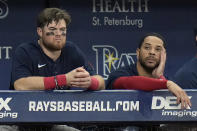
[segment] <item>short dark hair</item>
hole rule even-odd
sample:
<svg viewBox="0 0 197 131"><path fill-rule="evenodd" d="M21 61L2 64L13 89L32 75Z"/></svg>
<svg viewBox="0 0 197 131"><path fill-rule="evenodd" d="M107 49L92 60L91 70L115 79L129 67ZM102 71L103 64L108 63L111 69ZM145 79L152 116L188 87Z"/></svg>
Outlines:
<svg viewBox="0 0 197 131"><path fill-rule="evenodd" d="M69 25L71 21L71 17L70 17L69 13L64 10L57 8L46 8L42 11L41 11L37 18L37 27L41 27L41 28L45 26L46 25L47 25L53 21L57 22L61 19L64 19L65 21L67 26Z"/></svg>
<svg viewBox="0 0 197 131"><path fill-rule="evenodd" d="M163 41L163 45L165 49L166 47L166 43L164 37L158 33L152 32L150 33L148 33L143 36L139 43L138 48L140 49L142 45L142 44L144 41L146 37L150 36L154 36L159 38Z"/></svg>

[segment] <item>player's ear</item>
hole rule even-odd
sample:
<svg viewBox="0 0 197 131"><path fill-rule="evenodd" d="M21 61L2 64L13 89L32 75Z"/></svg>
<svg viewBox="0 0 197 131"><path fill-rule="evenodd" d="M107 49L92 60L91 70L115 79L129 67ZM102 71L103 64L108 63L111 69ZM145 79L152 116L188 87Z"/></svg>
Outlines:
<svg viewBox="0 0 197 131"><path fill-rule="evenodd" d="M39 37L42 37L42 29L39 27L37 27L37 33Z"/></svg>
<svg viewBox="0 0 197 131"><path fill-rule="evenodd" d="M137 59L138 61L139 57L140 49L138 47L136 51Z"/></svg>

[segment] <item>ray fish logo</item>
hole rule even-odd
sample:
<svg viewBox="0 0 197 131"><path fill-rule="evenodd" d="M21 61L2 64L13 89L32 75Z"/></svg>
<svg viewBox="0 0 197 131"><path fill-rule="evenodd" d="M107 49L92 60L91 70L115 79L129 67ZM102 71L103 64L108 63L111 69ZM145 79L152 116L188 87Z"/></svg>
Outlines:
<svg viewBox="0 0 197 131"><path fill-rule="evenodd" d="M6 17L8 15L9 11L8 4L7 6L6 0L0 0L0 19L2 19Z"/></svg>
<svg viewBox="0 0 197 131"><path fill-rule="evenodd" d="M136 53L121 53L119 56L119 53L117 49L113 46L109 45L93 45L92 48L96 53L96 69L97 73L103 76L105 80L108 78L109 73L110 73L118 68L123 66L130 65L132 62L134 65L136 58Z"/></svg>

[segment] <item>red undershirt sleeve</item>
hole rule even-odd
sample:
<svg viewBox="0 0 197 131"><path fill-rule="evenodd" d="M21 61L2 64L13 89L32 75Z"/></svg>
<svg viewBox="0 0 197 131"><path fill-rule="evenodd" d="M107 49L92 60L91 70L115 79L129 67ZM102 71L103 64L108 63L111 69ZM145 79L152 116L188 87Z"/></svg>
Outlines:
<svg viewBox="0 0 197 131"><path fill-rule="evenodd" d="M114 89L125 89L138 90L149 91L161 89L167 89L167 80L165 79L158 79L152 78L141 76L130 76L128 77L120 77L114 81L113 86Z"/></svg>

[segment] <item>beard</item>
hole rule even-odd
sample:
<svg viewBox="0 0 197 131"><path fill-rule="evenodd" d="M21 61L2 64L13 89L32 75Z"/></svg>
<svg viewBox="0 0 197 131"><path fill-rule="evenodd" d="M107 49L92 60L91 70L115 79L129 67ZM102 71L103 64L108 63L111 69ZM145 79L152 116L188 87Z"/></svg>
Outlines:
<svg viewBox="0 0 197 131"><path fill-rule="evenodd" d="M47 42L47 41L43 39L42 42L44 47L49 50L52 51L59 51L60 50L65 46L66 42L61 41L53 43L49 42Z"/></svg>
<svg viewBox="0 0 197 131"><path fill-rule="evenodd" d="M149 66L146 64L145 60L143 60L141 56L139 56L139 62L141 65L147 72L152 73L153 70L158 67L160 62L157 61L156 64L154 66ZM146 58L145 58L146 59Z"/></svg>

